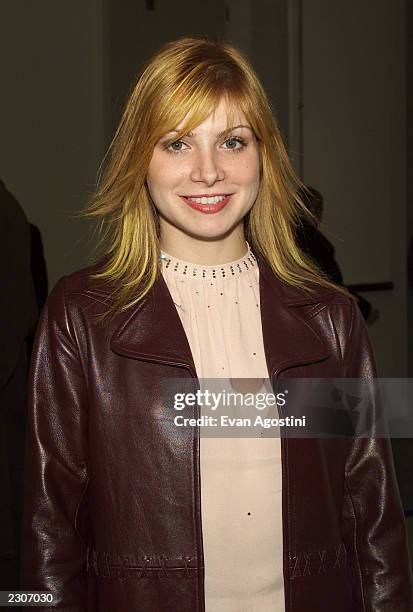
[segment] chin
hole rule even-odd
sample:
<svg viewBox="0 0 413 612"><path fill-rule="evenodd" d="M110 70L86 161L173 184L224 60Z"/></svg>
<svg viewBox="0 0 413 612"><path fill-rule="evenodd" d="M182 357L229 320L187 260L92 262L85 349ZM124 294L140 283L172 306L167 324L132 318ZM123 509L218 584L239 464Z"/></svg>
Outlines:
<svg viewBox="0 0 413 612"><path fill-rule="evenodd" d="M208 240L218 239L223 238L231 233L239 223L240 221L233 223L223 223L211 222L204 224L200 227L201 224L181 225L179 227L184 233L194 238Z"/></svg>

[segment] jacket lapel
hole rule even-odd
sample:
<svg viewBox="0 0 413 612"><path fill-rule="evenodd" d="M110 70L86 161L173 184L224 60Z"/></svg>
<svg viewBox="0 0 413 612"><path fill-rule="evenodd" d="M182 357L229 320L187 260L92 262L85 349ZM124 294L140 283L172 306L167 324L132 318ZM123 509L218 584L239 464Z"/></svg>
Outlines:
<svg viewBox="0 0 413 612"><path fill-rule="evenodd" d="M260 273L260 293L261 315L264 347L269 375L272 378L288 367L313 363L327 358L329 354L323 342L303 313L303 309L298 307L320 302L322 290L310 296L297 289L282 283L274 274L268 263L261 257L257 255Z"/></svg>
<svg viewBox="0 0 413 612"><path fill-rule="evenodd" d="M260 256L256 256L259 267L259 281L263 338L268 371L271 377L276 376L283 370L291 366L317 362L328 357L328 352L323 342L300 311L299 306L319 302L320 294L308 297L298 290L286 285L276 278L267 262ZM124 315L111 340L111 348L118 354L137 359L182 367L188 369L195 378L197 377L193 357L185 331L163 276L161 273L148 294L130 311Z"/></svg>
<svg viewBox="0 0 413 612"><path fill-rule="evenodd" d="M111 341L111 348L118 354L142 360L167 364L187 368L196 378L196 370L187 337L167 286L161 273L148 294L129 312L115 332Z"/></svg>

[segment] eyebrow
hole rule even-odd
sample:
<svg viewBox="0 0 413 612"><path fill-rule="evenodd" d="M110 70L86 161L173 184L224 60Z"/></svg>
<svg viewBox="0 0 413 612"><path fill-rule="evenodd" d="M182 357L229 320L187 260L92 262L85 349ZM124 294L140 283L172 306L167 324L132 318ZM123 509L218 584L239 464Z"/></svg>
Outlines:
<svg viewBox="0 0 413 612"><path fill-rule="evenodd" d="M222 131L217 134L217 138L219 138L225 134L226 133L241 127L244 127L252 131L252 129L249 125L241 124L240 125L234 126ZM179 130L175 129L174 129L169 132L166 135L174 132L179 133ZM194 136L194 132L189 132L186 136L190 137Z"/></svg>

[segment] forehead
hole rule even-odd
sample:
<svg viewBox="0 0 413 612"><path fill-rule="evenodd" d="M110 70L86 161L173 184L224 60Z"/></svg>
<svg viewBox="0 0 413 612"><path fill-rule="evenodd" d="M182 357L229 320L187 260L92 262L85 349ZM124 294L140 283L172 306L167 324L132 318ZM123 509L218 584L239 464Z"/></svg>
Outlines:
<svg viewBox="0 0 413 612"><path fill-rule="evenodd" d="M236 108L234 104L230 104L226 100L222 99L215 107L210 114L194 127L194 121L191 121L191 115L189 112L176 127L176 130L181 130L189 124L196 129L202 131L203 129L216 128L223 130L238 125L243 125L249 128L249 123L241 109Z"/></svg>

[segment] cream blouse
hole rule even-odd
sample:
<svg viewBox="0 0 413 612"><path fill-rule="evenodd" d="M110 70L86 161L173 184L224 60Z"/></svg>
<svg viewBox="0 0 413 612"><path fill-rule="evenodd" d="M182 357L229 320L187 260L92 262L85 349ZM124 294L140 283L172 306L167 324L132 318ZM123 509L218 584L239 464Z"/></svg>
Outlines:
<svg viewBox="0 0 413 612"><path fill-rule="evenodd" d="M206 612L284 612L282 517L282 490L280 438L256 438L246 437L226 438L200 437L200 445L202 529L205 567L205 596ZM221 265L207 266L191 264L161 252L161 265L162 273L178 312L188 339L199 379L212 378L246 378L269 379L263 345L259 295L259 271L256 259L248 244L248 252L241 259Z"/></svg>

